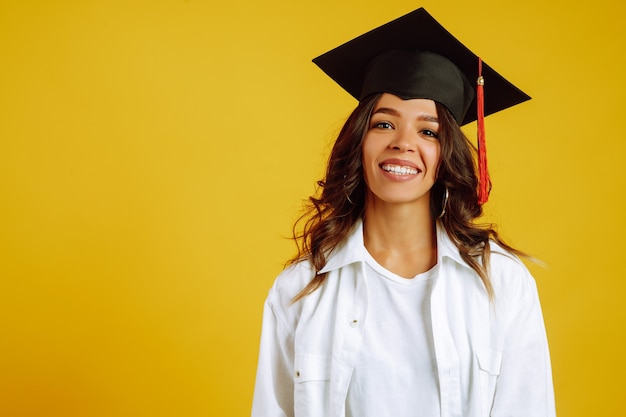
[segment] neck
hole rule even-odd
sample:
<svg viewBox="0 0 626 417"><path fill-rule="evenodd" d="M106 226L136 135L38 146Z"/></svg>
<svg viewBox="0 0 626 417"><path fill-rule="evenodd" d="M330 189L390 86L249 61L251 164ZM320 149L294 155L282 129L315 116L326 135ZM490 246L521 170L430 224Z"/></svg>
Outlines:
<svg viewBox="0 0 626 417"><path fill-rule="evenodd" d="M426 197L423 201L409 204L389 204L371 199L367 201L363 223L365 247L378 263L396 274L407 278L411 278L432 268L437 263L437 251L435 222L430 212L429 201Z"/></svg>

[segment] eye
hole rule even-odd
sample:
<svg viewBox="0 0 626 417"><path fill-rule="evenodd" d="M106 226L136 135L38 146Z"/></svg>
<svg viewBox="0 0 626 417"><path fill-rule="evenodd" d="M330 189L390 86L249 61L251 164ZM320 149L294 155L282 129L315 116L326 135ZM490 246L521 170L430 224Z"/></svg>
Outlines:
<svg viewBox="0 0 626 417"><path fill-rule="evenodd" d="M435 132L429 129L424 129L420 131L420 133L426 136L439 139L438 133Z"/></svg>
<svg viewBox="0 0 626 417"><path fill-rule="evenodd" d="M373 123L372 128L387 129L393 129L393 125L391 123L384 121L379 121L381 122L377 122Z"/></svg>

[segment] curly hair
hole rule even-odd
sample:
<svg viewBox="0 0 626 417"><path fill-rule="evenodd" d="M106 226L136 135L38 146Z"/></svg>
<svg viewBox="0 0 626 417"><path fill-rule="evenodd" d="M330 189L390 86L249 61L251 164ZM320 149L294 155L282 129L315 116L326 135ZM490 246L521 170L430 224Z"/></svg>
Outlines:
<svg viewBox="0 0 626 417"><path fill-rule="evenodd" d="M348 118L341 130L330 154L324 179L317 182L318 188L316 195L309 197L304 213L296 222L293 229L293 237L298 247L298 254L288 264L306 261L311 263L316 273L310 282L292 301L298 301L318 289L326 279L326 274L318 274L327 262L327 257L349 234L353 226L363 215L365 208L366 186L363 175L362 158L362 144L369 125L372 112L382 94L374 94L362 100ZM447 108L439 103L435 102L439 123L439 137L441 148L441 159L436 182L431 190L431 211L433 218L438 218L450 238L459 250L461 256L479 276L490 298L494 298L494 291L488 275L490 252L489 239L494 241L513 254L525 256L523 252L515 249L504 242L491 224L476 224L475 220L482 215L482 206L478 203L476 165L476 148L466 137ZM449 198L445 200L446 188ZM441 216L445 204L445 213Z"/></svg>

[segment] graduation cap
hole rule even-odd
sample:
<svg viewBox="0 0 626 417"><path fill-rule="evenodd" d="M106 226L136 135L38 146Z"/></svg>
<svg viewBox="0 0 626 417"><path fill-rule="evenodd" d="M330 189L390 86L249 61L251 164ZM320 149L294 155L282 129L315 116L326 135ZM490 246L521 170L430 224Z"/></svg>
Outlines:
<svg viewBox="0 0 626 417"><path fill-rule="evenodd" d="M460 126L478 120L479 171L480 175L479 203L486 202L490 186L486 164L483 117L528 100L530 97L512 84L485 63L451 34L424 9L420 8L368 32L312 60L322 70L359 101L373 93L391 93L405 99L424 98L439 102L449 110ZM483 84L488 92L484 97Z"/></svg>

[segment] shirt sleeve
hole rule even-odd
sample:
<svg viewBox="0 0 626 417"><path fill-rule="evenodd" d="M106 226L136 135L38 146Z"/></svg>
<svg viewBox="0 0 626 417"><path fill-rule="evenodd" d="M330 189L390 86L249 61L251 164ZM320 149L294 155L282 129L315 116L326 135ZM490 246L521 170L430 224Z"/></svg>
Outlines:
<svg viewBox="0 0 626 417"><path fill-rule="evenodd" d="M524 301L512 314L507 326L500 374L496 383L496 390L492 410L491 417L552 417L556 416L549 351L544 323L535 281L526 270L527 275Z"/></svg>
<svg viewBox="0 0 626 417"><path fill-rule="evenodd" d="M272 301L271 292L264 307L262 331L252 410L252 417L294 417L294 388L293 368L294 364L293 337L286 324L280 308Z"/></svg>

